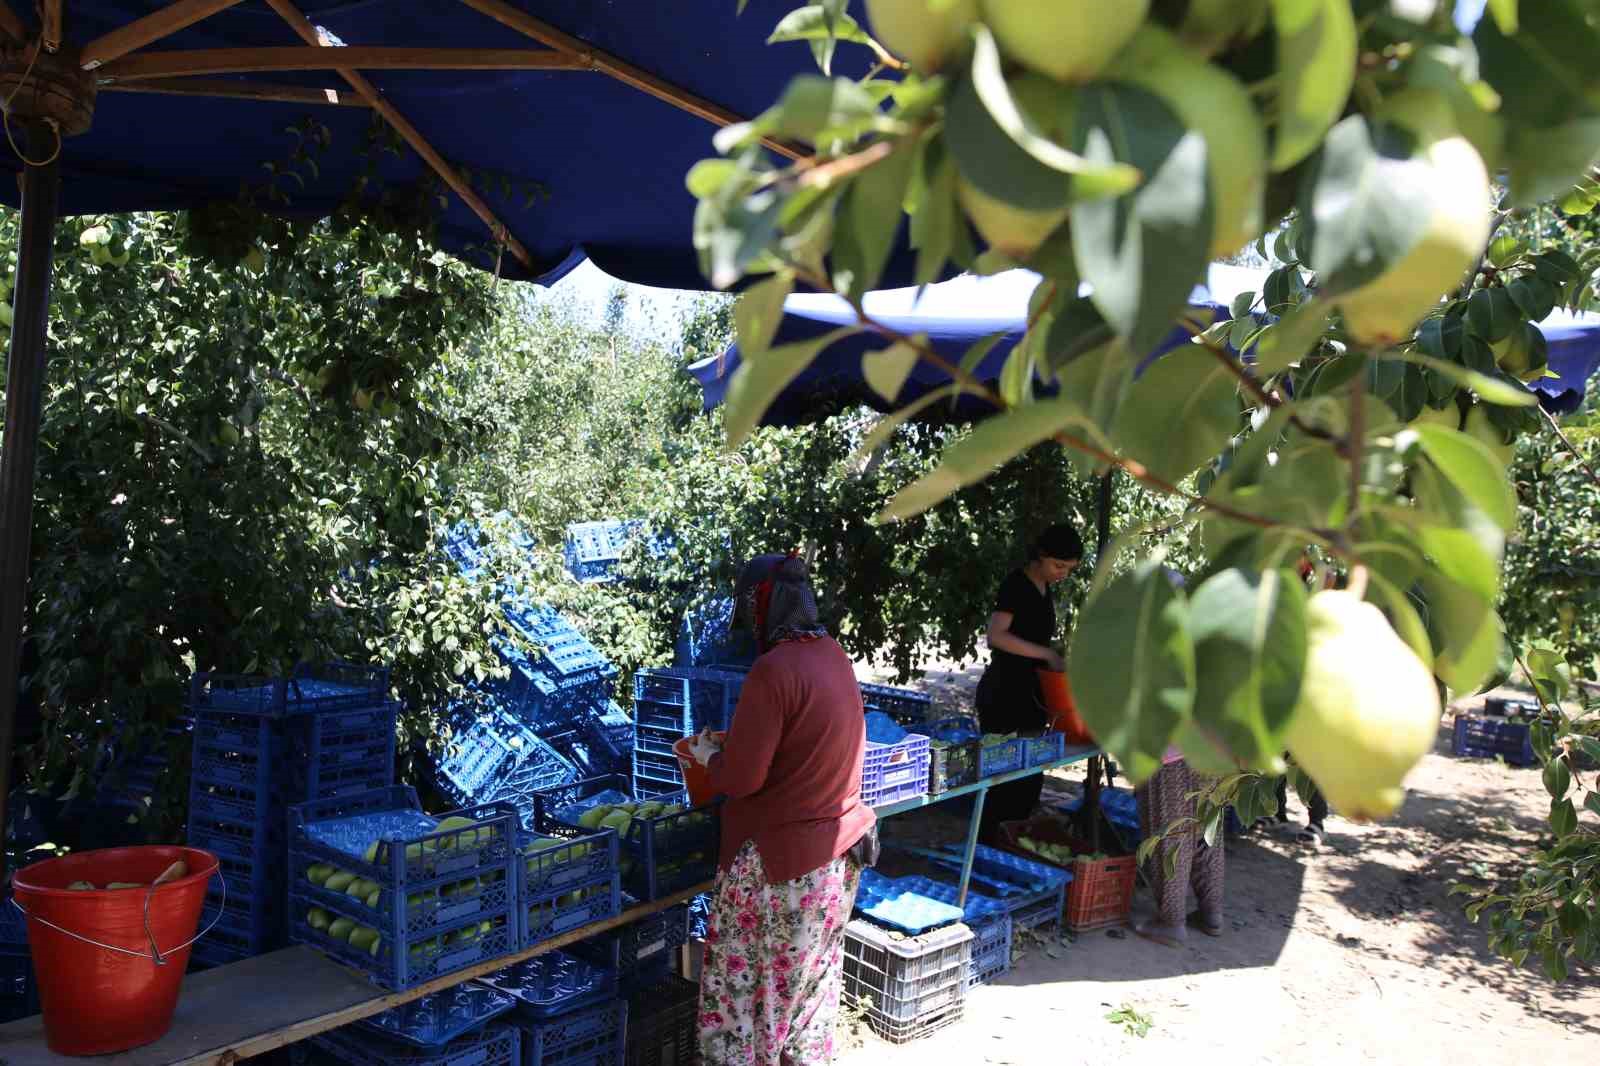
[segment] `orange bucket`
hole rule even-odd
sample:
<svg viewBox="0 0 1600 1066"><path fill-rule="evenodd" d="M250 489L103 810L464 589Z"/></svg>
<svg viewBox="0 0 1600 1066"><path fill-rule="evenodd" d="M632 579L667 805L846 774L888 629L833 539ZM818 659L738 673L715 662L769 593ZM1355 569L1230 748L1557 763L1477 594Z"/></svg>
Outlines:
<svg viewBox="0 0 1600 1066"><path fill-rule="evenodd" d="M1040 669L1037 673L1042 694L1052 730L1062 733L1070 744L1082 745L1095 743L1077 711L1072 695L1068 675L1064 672Z"/></svg>
<svg viewBox="0 0 1600 1066"><path fill-rule="evenodd" d="M688 748L695 737L684 737L674 743L673 749L679 764L692 807L708 805L716 796L711 787L706 768L697 763ZM711 734L712 738L720 744L725 738L725 732L718 731Z"/></svg>
<svg viewBox="0 0 1600 1066"><path fill-rule="evenodd" d="M90 851L39 862L20 871L14 877L15 902L27 916L29 945L37 977L49 1050L62 1055L100 1055L132 1049L158 1040L169 1030L210 878L218 871L218 860L208 852L179 846L143 846ZM179 859L192 871L186 876L152 888L153 881ZM140 888L71 890L67 886L80 880L101 886L114 882L137 883Z"/></svg>

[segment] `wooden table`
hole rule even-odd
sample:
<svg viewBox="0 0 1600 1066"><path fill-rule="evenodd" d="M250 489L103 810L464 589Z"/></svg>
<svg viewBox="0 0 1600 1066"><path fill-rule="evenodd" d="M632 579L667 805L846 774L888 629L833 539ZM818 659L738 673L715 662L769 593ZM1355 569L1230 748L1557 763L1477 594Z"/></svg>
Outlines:
<svg viewBox="0 0 1600 1066"><path fill-rule="evenodd" d="M336 962L309 946L297 945L186 977L171 1029L161 1040L137 1049L92 1060L53 1054L46 1046L40 1015L0 1026L0 1066L81 1066L90 1061L96 1066L226 1066L336 1028L660 912L711 889L707 881L664 899L629 909L618 916L581 926L524 950L488 960L404 992L387 992L374 986L363 973ZM1062 760L985 779L935 796L925 795L875 808L881 819L964 796L975 795L961 878L961 899L964 903L975 854L977 833L987 791L993 786L1079 762L1098 754L1097 748L1072 749Z"/></svg>

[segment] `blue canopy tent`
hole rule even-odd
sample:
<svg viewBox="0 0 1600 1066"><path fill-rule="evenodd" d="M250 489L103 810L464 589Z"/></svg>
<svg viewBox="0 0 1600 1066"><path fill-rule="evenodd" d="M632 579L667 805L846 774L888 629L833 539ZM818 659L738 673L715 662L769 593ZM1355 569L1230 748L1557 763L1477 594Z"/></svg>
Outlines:
<svg viewBox="0 0 1600 1066"><path fill-rule="evenodd" d="M509 278L554 282L587 257L622 279L661 286L705 288L692 240L695 201L683 182L692 164L712 153L711 134L768 108L795 74L816 70L806 45L765 46L774 21L770 8L739 18L729 0L659 3L575 0L102 0L0 0L0 89L12 151L0 151L0 166L19 176L0 184L0 200L22 208L0 478L0 826L11 759L47 326L53 231L58 215L189 208L234 202L292 153L308 117L319 127L315 167L297 167L283 211L321 218L346 202L367 172L370 129L381 118L412 151L382 158L376 175L383 188L414 187L431 172L450 190L437 221L438 240L449 252ZM845 50L835 60L841 74L863 73L871 57ZM887 276L908 280L910 256L901 247L891 259ZM768 141L775 155L796 158L801 148Z"/></svg>
<svg viewBox="0 0 1600 1066"><path fill-rule="evenodd" d="M978 366L976 376L989 383L997 380L1006 358L1025 330L1029 297L1038 277L1020 269L986 278L967 276L922 288L869 293L864 301L865 311L884 324L907 335L926 334L930 344L941 356L957 364L974 343L995 333L1004 334ZM862 355L888 347L889 341L879 334L863 332L829 345L778 397L763 420L768 425L792 425L845 406L864 405L885 411L908 403L950 382L950 377L934 365L918 363L895 405L888 404L867 385L861 370ZM1540 324L1549 344L1549 367L1555 375L1532 384L1546 411L1568 413L1581 405L1586 381L1600 368L1600 315L1557 312ZM840 326L856 323L855 311L842 299L831 295L799 294L789 297L774 343L781 344L817 338ZM1246 291L1261 292L1265 272L1219 265L1212 265L1205 285L1194 290L1190 306L1224 320L1234 296ZM732 376L742 361L737 343L719 355L700 360L687 368L701 387L707 411L723 402ZM981 417L991 408L979 398L964 398L953 408L937 405L937 411L959 419ZM1188 341L1190 333L1177 327L1146 362Z"/></svg>

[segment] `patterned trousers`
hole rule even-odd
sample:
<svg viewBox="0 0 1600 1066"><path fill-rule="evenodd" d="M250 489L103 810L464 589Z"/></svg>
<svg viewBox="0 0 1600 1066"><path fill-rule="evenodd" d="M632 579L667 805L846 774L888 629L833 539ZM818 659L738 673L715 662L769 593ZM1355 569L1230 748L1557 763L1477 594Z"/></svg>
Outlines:
<svg viewBox="0 0 1600 1066"><path fill-rule="evenodd" d="M755 843L747 841L729 869L718 874L707 924L698 1023L703 1066L826 1066L834 1056L834 1031L842 984L844 933L853 906L860 873L855 861L843 856L803 877L769 885Z"/></svg>
<svg viewBox="0 0 1600 1066"><path fill-rule="evenodd" d="M1166 764L1136 792L1142 834L1147 837L1186 817L1192 820L1167 835L1151 856L1147 872L1153 885L1160 923L1179 927L1187 921L1187 897L1191 884L1198 900L1201 921L1212 929L1222 926L1225 862L1223 834L1219 833L1213 846L1205 845L1195 822L1196 800L1192 795L1209 785L1209 779L1192 771L1183 760ZM1172 876L1166 876L1170 862Z"/></svg>

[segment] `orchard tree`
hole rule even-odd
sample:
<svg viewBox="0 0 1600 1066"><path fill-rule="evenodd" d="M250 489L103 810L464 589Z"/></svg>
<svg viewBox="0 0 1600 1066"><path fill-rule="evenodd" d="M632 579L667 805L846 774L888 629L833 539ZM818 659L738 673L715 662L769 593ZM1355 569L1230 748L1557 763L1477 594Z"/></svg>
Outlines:
<svg viewBox="0 0 1600 1066"><path fill-rule="evenodd" d="M1385 817L1400 805L1404 775L1436 737L1442 691L1470 692L1492 678L1505 650L1498 604L1502 552L1517 509L1506 471L1508 445L1539 423L1525 380L1543 372L1541 339L1528 323L1587 295L1584 267L1565 251L1490 240L1507 213L1590 189L1587 169L1600 151L1600 93L1593 76L1600 24L1586 2L1495 0L1470 37L1453 25L1451 4L1356 0L1241 0L1237 3L992 0L869 0L864 26L832 0L792 10L771 35L776 47L811 46L822 74L797 78L765 113L717 135L719 153L689 173L704 271L717 287L747 286L736 313L744 363L729 387L728 441L746 440L770 402L834 338L861 329L891 338L864 375L892 403L918 360L939 365L949 386L886 417L892 426L955 394L987 400L994 414L947 446L934 468L899 490L881 518L905 522L1042 442L1062 446L1086 472L1116 469L1179 502L1210 563L1184 591L1172 587L1157 556L1099 569L1071 648L1074 693L1093 732L1136 780L1149 775L1174 741L1197 768L1220 776L1245 817L1266 809L1285 748L1348 817ZM1025 335L992 387L930 347L871 318L860 301L882 278L904 221L918 281L1024 265L1040 273ZM1280 269L1233 307L1233 323L1196 319L1186 301L1209 263L1271 233ZM838 292L857 308L857 323L811 342L773 345L784 298L798 287ZM1140 368L1175 322L1189 325L1195 342ZM763 138L814 144L815 154L789 165L764 152ZM1309 594L1294 567L1307 558L1343 585Z"/></svg>

